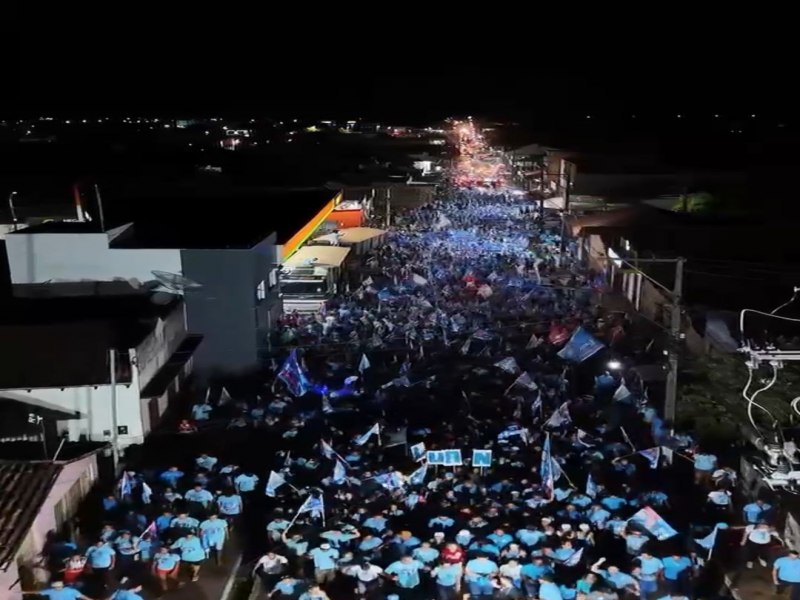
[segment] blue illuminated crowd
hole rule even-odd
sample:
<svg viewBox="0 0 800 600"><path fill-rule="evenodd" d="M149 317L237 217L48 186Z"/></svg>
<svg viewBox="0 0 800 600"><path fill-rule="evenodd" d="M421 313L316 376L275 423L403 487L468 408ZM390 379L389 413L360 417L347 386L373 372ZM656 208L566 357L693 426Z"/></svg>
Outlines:
<svg viewBox="0 0 800 600"><path fill-rule="evenodd" d="M110 524L87 551L66 551L68 585L88 578L109 586L124 577L116 600L136 600L143 571L155 576L163 593L202 575L204 562L222 557L228 536L251 511L260 511L265 530L253 572L272 598L312 600L329 598L470 599L591 600L631 599L676 600L720 597L720 545L736 531L743 542L747 567L772 557L765 549L775 541L772 506L762 501L748 504L741 516L732 503L735 475L692 435L675 433L660 417L630 357L629 322L606 314L595 300L602 275L580 266L569 243L562 257L558 231L518 196L503 190L448 189L435 203L400 214L384 246L364 257L360 285L330 302L323 314L287 318L283 339L293 347L256 397L195 404L189 433L234 406L236 426L274 441L275 452L244 468L242 457L198 455L191 471L169 465L146 477L130 471L103 506ZM793 553L775 563L777 581L800 595L800 559Z"/></svg>

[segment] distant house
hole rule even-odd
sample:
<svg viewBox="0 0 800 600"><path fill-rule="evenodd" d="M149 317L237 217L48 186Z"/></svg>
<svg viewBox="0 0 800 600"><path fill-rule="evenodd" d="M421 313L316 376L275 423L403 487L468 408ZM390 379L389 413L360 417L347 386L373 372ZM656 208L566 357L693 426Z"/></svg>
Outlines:
<svg viewBox="0 0 800 600"><path fill-rule="evenodd" d="M16 299L0 314L0 344L9 351L4 354L4 367L0 372L0 396L51 412L53 416L44 415L48 426L55 420L58 433L65 432L71 441L109 442L117 431L119 448L142 443L146 435L158 425L170 402L180 391L192 368L192 357L203 337L187 333L185 307L180 297L169 296L165 299L149 294L138 295L44 299ZM113 372L110 364L113 352L115 365Z"/></svg>
<svg viewBox="0 0 800 600"><path fill-rule="evenodd" d="M98 463L101 447L95 446L78 455L73 451L64 453L67 458L55 462L41 461L0 460L0 553L0 598L22 598L21 592L34 590L32 574L50 532L61 532L76 513L80 502L87 496L97 478L100 467Z"/></svg>

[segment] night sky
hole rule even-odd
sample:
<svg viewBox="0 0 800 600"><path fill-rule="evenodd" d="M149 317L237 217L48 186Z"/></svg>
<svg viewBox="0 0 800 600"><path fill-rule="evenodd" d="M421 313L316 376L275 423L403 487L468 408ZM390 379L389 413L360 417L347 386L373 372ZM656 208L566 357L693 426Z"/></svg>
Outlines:
<svg viewBox="0 0 800 600"><path fill-rule="evenodd" d="M387 27L326 28L323 23L287 22L286 28L252 19L210 15L200 23L194 13L176 21L138 10L132 11L137 23L128 22L124 9L112 23L97 27L69 12L63 21L56 17L36 25L35 36L19 32L19 82L12 95L15 113L154 114L208 114L393 119L423 122L456 114L472 113L499 119L541 117L569 120L591 113L600 118L633 114L652 115L760 112L781 117L799 98L778 53L763 61L754 54L741 58L722 45L708 52L688 45L682 53L679 36L653 54L633 40L624 40L620 53L608 52L606 39L594 38L553 45L554 36L517 38L511 33L495 42L482 30L476 37L422 23L395 31Z"/></svg>

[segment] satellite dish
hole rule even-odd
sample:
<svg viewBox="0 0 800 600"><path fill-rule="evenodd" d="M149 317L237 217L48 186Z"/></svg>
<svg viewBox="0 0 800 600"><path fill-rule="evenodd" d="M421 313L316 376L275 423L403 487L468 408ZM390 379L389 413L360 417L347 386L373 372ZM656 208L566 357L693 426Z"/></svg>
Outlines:
<svg viewBox="0 0 800 600"><path fill-rule="evenodd" d="M151 272L157 285L157 291L161 291L174 294L184 295L186 291L200 289L202 285L187 278L179 274L153 270Z"/></svg>

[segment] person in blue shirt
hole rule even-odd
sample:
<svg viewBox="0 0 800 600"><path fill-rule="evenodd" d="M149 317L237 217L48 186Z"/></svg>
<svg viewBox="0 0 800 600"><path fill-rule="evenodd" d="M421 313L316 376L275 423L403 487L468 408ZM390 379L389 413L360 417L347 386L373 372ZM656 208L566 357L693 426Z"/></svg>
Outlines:
<svg viewBox="0 0 800 600"><path fill-rule="evenodd" d="M492 579L499 571L498 565L484 554L467 562L465 569L465 579L469 587L470 597L491 596L493 592Z"/></svg>
<svg viewBox="0 0 800 600"><path fill-rule="evenodd" d="M695 483L706 487L710 486L712 479L712 475L717 466L718 459L714 454L702 452L700 448L696 448L694 455Z"/></svg>
<svg viewBox="0 0 800 600"><path fill-rule="evenodd" d="M790 600L800 600L800 556L796 550L790 550L786 556L777 559L773 564L772 577L777 589L778 593L782 593L787 586L790 590Z"/></svg>
<svg viewBox="0 0 800 600"><path fill-rule="evenodd" d="M200 523L199 527L200 537L203 546L209 553L214 555L215 562L217 565L221 564L222 550L227 537L228 523L223 519L219 519L217 514L210 514L207 519Z"/></svg>
<svg viewBox="0 0 800 600"><path fill-rule="evenodd" d="M213 471L218 461L216 457L211 456L206 453L202 453L195 461L198 467L207 471Z"/></svg>
<svg viewBox="0 0 800 600"><path fill-rule="evenodd" d="M544 557L540 555L536 556L532 556L530 563L523 565L521 569L521 575L523 587L527 597L532 598L538 597L539 579L544 575L553 573L552 568L544 562Z"/></svg>
<svg viewBox="0 0 800 600"><path fill-rule="evenodd" d="M339 551L331 547L330 543L324 542L319 547L312 549L308 554L313 561L314 567L315 581L320 585L332 582L335 578L336 570L336 562L340 555Z"/></svg>
<svg viewBox="0 0 800 600"><path fill-rule="evenodd" d="M743 515L746 524L756 524L761 521L765 521L768 513L773 507L767 503L762 499L758 498L755 502L747 504L743 508Z"/></svg>
<svg viewBox="0 0 800 600"><path fill-rule="evenodd" d="M438 595L439 600L456 600L458 592L458 586L462 573L462 567L458 564L451 564L443 563L431 570L431 575L436 582Z"/></svg>
<svg viewBox="0 0 800 600"><path fill-rule="evenodd" d="M110 600L143 600L143 597L139 593L142 589L142 585L126 582L123 586L112 594Z"/></svg>
<svg viewBox="0 0 800 600"><path fill-rule="evenodd" d="M160 478L162 482L166 485L172 488L177 487L177 484L184 475L184 473L179 470L177 466L172 466L167 470L161 473Z"/></svg>
<svg viewBox="0 0 800 600"><path fill-rule="evenodd" d="M634 569L633 574L639 581L640 594L643 598L647 598L650 594L654 594L658 589L658 581L663 570L663 564L661 560L653 556L648 551L642 551L639 557L639 562L640 566Z"/></svg>
<svg viewBox="0 0 800 600"><path fill-rule="evenodd" d="M559 587L555 582L554 584L552 577L548 575L543 575L539 580L538 600L564 600Z"/></svg>
<svg viewBox="0 0 800 600"><path fill-rule="evenodd" d="M241 494L247 494L252 492L256 489L259 479L256 475L249 471L245 471L234 477L234 485L236 490Z"/></svg>
<svg viewBox="0 0 800 600"><path fill-rule="evenodd" d="M299 589L301 582L293 577L287 575L277 582L274 587L270 596L277 595L278 599L282 598L286 600L297 597L297 593Z"/></svg>
<svg viewBox="0 0 800 600"><path fill-rule="evenodd" d="M119 568L124 572L131 567L139 553L139 541L138 537L132 536L129 531L124 531L114 540L113 545L119 557Z"/></svg>
<svg viewBox="0 0 800 600"><path fill-rule="evenodd" d="M426 541L412 551L412 557L427 566L436 561L439 556L439 551L431 546L430 542Z"/></svg>
<svg viewBox="0 0 800 600"><path fill-rule="evenodd" d="M610 513L595 502L587 513L587 517L592 525L599 528L603 528L610 517Z"/></svg>
<svg viewBox="0 0 800 600"><path fill-rule="evenodd" d="M385 569L385 573L391 576L393 580L399 588L406 589L416 589L420 584L420 580L419 571L423 569L424 565L410 556L406 555L398 561L392 563Z"/></svg>
<svg viewBox="0 0 800 600"><path fill-rule="evenodd" d="M611 495L601 499L600 503L611 512L617 511L627 503L625 499L615 495Z"/></svg>
<svg viewBox="0 0 800 600"><path fill-rule="evenodd" d="M691 579L693 563L690 558L679 554L673 554L662 559L663 568L663 578L667 583L671 592L682 593L690 593L692 588L691 583Z"/></svg>
<svg viewBox="0 0 800 600"><path fill-rule="evenodd" d="M103 508L106 513L112 513L116 511L119 506L119 502L117 498L112 494L110 494L103 499Z"/></svg>
<svg viewBox="0 0 800 600"><path fill-rule="evenodd" d="M634 556L638 555L641 551L642 547L649 541L649 538L635 531L623 535L626 545L626 549L629 555Z"/></svg>
<svg viewBox="0 0 800 600"><path fill-rule="evenodd" d="M386 529L387 519L380 513L378 513L366 519L363 524L363 527L374 531L377 533L381 533Z"/></svg>
<svg viewBox="0 0 800 600"><path fill-rule="evenodd" d="M206 402L193 405L192 410L192 418L196 421L204 421L209 420L211 413L213 409L211 405Z"/></svg>
<svg viewBox="0 0 800 600"><path fill-rule="evenodd" d="M637 595L641 594L638 581L630 575L619 570L618 566L610 565L605 569L601 569L600 566L606 562L606 558L601 558L590 567L591 572L599 575L617 591L628 590Z"/></svg>
<svg viewBox="0 0 800 600"><path fill-rule="evenodd" d="M513 537L505 532L502 528L497 528L495 532L487 536L488 541L489 540L500 550L504 549L505 547L513 541Z"/></svg>
<svg viewBox="0 0 800 600"><path fill-rule="evenodd" d="M180 557L176 554L171 552L166 546L161 546L154 556L153 561L152 570L158 581L162 592L168 592L170 587L177 587L177 578L180 561Z"/></svg>
<svg viewBox="0 0 800 600"><path fill-rule="evenodd" d="M192 530L196 530L199 525L199 521L193 517L190 517L187 512L180 512L178 516L174 518L170 524L170 528L175 528Z"/></svg>
<svg viewBox="0 0 800 600"><path fill-rule="evenodd" d="M537 530L531 525L526 525L524 528L517 531L516 536L521 543L529 549L539 543L539 541L545 537L543 533Z"/></svg>
<svg viewBox="0 0 800 600"><path fill-rule="evenodd" d="M371 559L379 557L379 550L383 544L383 540L380 538L375 536L370 533L363 534L363 536L358 545L358 549L362 554Z"/></svg>
<svg viewBox="0 0 800 600"><path fill-rule="evenodd" d="M173 543L170 549L175 550L179 550L181 555L181 562L188 565L191 581L197 581L199 577L200 566L206 557L206 551L200 540L191 530L187 530L184 536Z"/></svg>
<svg viewBox="0 0 800 600"><path fill-rule="evenodd" d="M115 566L116 552L109 544L102 540L98 540L96 544L87 549L86 553L87 563L91 568L94 576L101 585L107 584L109 580L110 572Z"/></svg>
<svg viewBox="0 0 800 600"><path fill-rule="evenodd" d="M157 530L160 533L162 533L169 529L172 525L172 523L175 518L174 514L170 511L166 510L160 516L156 517L155 521Z"/></svg>
<svg viewBox="0 0 800 600"><path fill-rule="evenodd" d="M429 528L435 531L445 531L450 528L454 525L454 520L449 517L444 515L440 515L440 516L430 519L428 523Z"/></svg>
<svg viewBox="0 0 800 600"><path fill-rule="evenodd" d="M65 586L63 581L53 581L50 588L36 592L23 592L26 594L30 594L34 593L40 595L45 596L51 600L92 600L92 599L82 594L75 588Z"/></svg>
<svg viewBox="0 0 800 600"><path fill-rule="evenodd" d="M214 500L214 496L200 484L195 484L193 488L187 491L185 495L185 500L191 503L195 503L201 506L203 510L207 510L213 501Z"/></svg>
<svg viewBox="0 0 800 600"><path fill-rule="evenodd" d="M229 522L229 531L232 531L236 521L243 510L243 502L241 497L237 494L227 493L229 494L221 495L217 498L217 505L219 510L219 514Z"/></svg>

